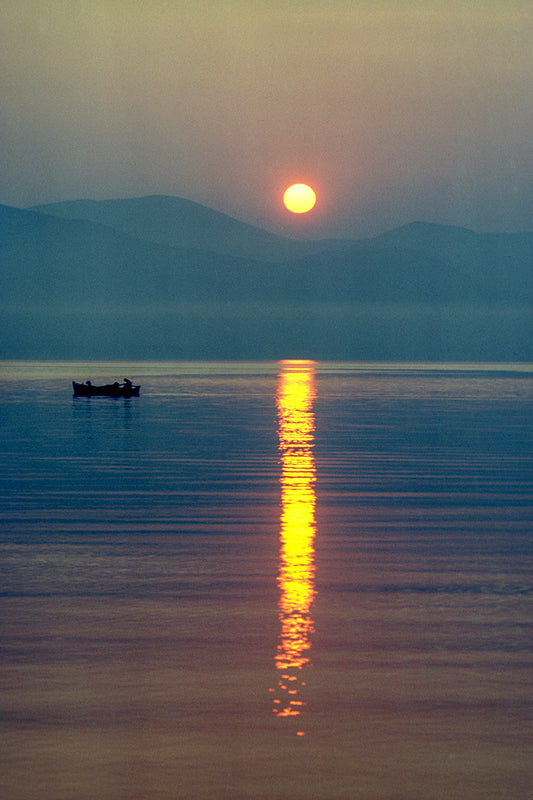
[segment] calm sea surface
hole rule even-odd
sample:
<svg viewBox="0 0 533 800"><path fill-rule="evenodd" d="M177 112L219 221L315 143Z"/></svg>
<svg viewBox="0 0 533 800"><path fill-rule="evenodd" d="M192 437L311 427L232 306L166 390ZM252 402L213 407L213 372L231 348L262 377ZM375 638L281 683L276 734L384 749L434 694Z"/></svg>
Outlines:
<svg viewBox="0 0 533 800"><path fill-rule="evenodd" d="M533 367L526 365L419 365L276 363L87 363L4 362L0 364L0 537L2 578L0 596L1 712L0 798L8 800L526 800L532 797L533 605ZM142 386L139 399L73 398L70 380L112 381L127 376Z"/></svg>

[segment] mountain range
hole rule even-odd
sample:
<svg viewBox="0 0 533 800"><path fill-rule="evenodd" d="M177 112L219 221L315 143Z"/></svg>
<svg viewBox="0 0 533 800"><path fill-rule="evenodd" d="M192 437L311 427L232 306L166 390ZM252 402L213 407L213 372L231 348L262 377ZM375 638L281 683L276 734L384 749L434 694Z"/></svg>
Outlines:
<svg viewBox="0 0 533 800"><path fill-rule="evenodd" d="M324 359L529 361L533 355L533 232L479 234L463 228L416 222L369 239L296 240L275 235L188 200L173 197L155 196L124 200L65 202L25 209L0 206L0 305L4 322L0 335L0 358L240 358L307 358Z"/></svg>

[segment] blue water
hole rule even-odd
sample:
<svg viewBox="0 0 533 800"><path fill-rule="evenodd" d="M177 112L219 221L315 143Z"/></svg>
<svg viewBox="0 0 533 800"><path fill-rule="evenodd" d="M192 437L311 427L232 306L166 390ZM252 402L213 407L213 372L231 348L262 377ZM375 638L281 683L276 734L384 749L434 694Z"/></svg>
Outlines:
<svg viewBox="0 0 533 800"><path fill-rule="evenodd" d="M531 792L532 604L533 371L529 365L437 365L222 363L89 363L5 362L0 365L0 540L2 548L1 651L3 667L3 796L11 800L159 798L386 798L527 798ZM293 535L293 583L285 586L281 564L282 469L279 399L282 376L289 370L304 372L309 385L311 433L293 453L311 461L310 495ZM126 376L142 385L140 398L72 398L71 379L107 382ZM295 659L288 684L275 663L280 649ZM312 552L304 578L298 547L305 527ZM289 611L282 603L293 587L298 595Z"/></svg>

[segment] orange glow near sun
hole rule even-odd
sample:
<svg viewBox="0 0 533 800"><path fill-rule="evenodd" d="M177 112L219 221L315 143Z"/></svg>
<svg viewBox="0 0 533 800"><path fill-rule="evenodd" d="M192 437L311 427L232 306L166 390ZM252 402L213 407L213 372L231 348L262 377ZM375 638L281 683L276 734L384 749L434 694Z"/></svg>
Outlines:
<svg viewBox="0 0 533 800"><path fill-rule="evenodd" d="M316 202L316 195L313 189L309 186L302 183L292 185L285 190L283 197L283 202L286 208L293 213L298 214L306 213L314 207Z"/></svg>

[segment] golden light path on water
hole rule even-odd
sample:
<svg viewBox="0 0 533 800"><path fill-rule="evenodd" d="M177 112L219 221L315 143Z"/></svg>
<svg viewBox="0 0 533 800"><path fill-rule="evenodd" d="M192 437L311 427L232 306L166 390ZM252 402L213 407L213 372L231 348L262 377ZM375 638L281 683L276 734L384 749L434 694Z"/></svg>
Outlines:
<svg viewBox="0 0 533 800"><path fill-rule="evenodd" d="M313 452L315 424L313 411L314 389L314 364L309 361L283 361L278 383L277 398L279 447L281 464L280 554L278 580L280 592L279 603L280 634L275 664L279 674L274 700L274 713L278 716L298 716L305 710L303 669L310 664L310 639L313 629L311 609L315 594L314 542L316 529L315 516L315 489L316 473Z"/></svg>

